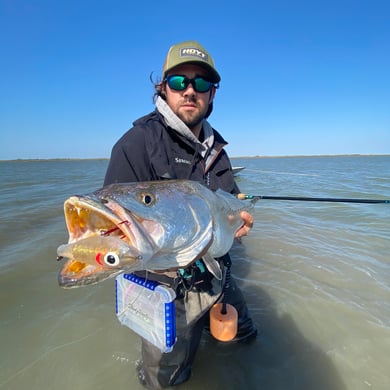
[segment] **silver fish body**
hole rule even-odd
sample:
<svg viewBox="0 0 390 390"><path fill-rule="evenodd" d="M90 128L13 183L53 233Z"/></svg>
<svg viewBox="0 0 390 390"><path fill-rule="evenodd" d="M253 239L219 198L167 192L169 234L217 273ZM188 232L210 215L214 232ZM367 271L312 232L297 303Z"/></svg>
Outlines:
<svg viewBox="0 0 390 390"><path fill-rule="evenodd" d="M169 180L171 181L140 182L109 185L91 194L71 197L64 202L65 218L69 234L69 242L59 247L57 251L58 259L66 258L67 260L59 275L59 285L65 288L77 287L96 283L120 273L141 270L157 271L184 268L197 259L207 254L208 259L222 256L228 252L233 243L235 233L243 222L240 216L241 211L252 208L251 202L239 200L234 196L221 190L214 192L198 182L183 180Z"/></svg>

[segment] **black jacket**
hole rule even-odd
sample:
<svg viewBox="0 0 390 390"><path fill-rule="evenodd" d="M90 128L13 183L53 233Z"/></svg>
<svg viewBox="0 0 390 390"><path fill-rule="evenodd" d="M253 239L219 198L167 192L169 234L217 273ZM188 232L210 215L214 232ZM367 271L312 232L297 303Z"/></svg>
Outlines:
<svg viewBox="0 0 390 390"><path fill-rule="evenodd" d="M223 148L227 143L214 128L214 141L215 157L206 172L205 162L199 151L199 145L193 142L166 125L160 113L155 111L133 122L133 127L120 138L113 148L105 178L104 186L112 183L175 179L185 179L197 181L208 185L210 189L215 190L219 188L231 193L238 193L239 191L234 179L229 158Z"/></svg>

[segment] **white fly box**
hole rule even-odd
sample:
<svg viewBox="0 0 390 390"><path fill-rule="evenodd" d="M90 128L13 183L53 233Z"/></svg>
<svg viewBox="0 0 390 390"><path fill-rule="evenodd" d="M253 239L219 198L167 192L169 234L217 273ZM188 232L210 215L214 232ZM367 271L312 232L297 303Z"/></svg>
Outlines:
<svg viewBox="0 0 390 390"><path fill-rule="evenodd" d="M176 296L174 290L162 284L139 277L133 274L121 274L116 277L116 313L119 321L156 346L163 352L170 352L176 340L176 326L175 307L174 300Z"/></svg>

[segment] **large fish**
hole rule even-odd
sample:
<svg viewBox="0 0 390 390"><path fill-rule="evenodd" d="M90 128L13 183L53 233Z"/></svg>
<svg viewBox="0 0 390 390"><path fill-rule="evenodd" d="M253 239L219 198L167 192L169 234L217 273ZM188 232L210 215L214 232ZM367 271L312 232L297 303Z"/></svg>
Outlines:
<svg viewBox="0 0 390 390"><path fill-rule="evenodd" d="M65 218L69 234L69 242L57 248L58 259L68 259L59 274L59 286L66 288L77 287L96 283L123 272L131 272L139 270L162 270L184 268L204 255L212 269L211 259L222 256L228 252L233 243L235 233L243 222L239 214L244 210L249 210L252 206L250 202L239 200L234 196L221 190L214 192L198 182L182 180L141 182L109 185L91 194L69 197L64 204Z"/></svg>

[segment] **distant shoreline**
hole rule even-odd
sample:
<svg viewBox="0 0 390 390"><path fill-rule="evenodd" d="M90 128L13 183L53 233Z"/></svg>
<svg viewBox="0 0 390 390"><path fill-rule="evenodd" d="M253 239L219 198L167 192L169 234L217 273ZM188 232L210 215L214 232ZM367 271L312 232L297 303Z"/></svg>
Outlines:
<svg viewBox="0 0 390 390"><path fill-rule="evenodd" d="M267 156L249 156L231 157L230 155L230 159L240 159L244 158L249 159L272 158L305 158L312 157L319 158L326 157L324 158L341 157L386 157L390 156L390 154L359 154L355 153L357 154L346 154L324 155L289 155Z"/></svg>
<svg viewBox="0 0 390 390"><path fill-rule="evenodd" d="M0 158L0 162L54 162L75 161L107 161L110 159L108 158L100 158L96 157L98 158L57 158L37 159L39 158L33 159L19 159L1 160Z"/></svg>
<svg viewBox="0 0 390 390"><path fill-rule="evenodd" d="M263 156L259 155L253 156L238 156L230 157L231 160L240 159L257 159L280 158L307 158L312 157L321 158L344 157L386 157L390 156L390 154L337 154L335 155L291 155L269 156ZM94 158L46 158L24 159L24 158L4 160L5 159L0 159L0 162L51 162L62 161L60 162L69 161L91 161L95 160L104 161L108 161L110 158L103 158L98 157Z"/></svg>

